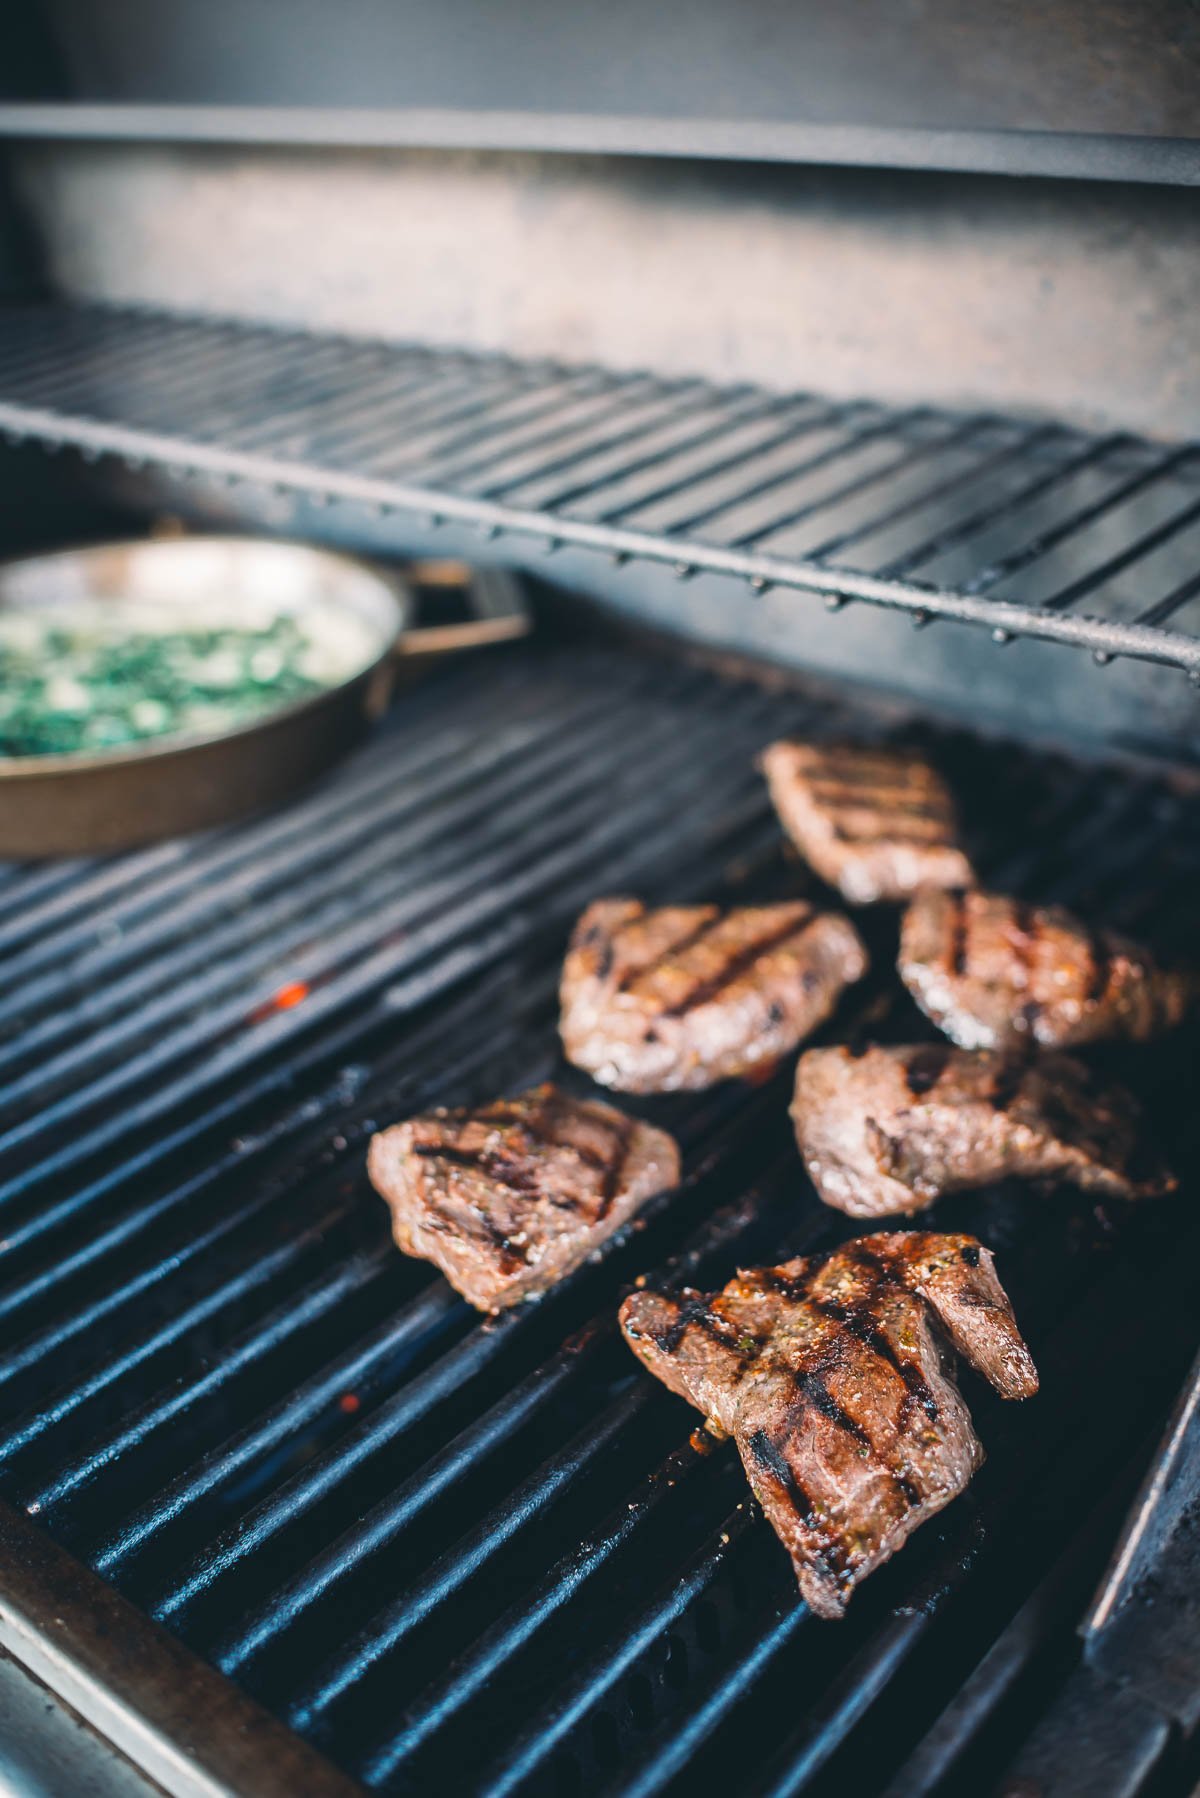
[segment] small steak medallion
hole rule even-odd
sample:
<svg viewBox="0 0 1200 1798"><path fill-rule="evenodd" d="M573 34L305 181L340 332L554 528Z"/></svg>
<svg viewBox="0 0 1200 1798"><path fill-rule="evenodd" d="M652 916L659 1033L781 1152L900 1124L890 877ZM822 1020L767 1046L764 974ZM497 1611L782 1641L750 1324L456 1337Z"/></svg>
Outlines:
<svg viewBox="0 0 1200 1798"><path fill-rule="evenodd" d="M752 1074L787 1055L832 1012L845 986L865 974L868 956L851 922L801 901L723 911L714 906L672 907L651 911L632 898L595 901L582 916L573 935L561 982L561 1033L567 1057L609 1088L647 1092L704 1088L724 1078Z"/></svg>
<svg viewBox="0 0 1200 1798"><path fill-rule="evenodd" d="M899 968L902 979L924 1012L955 1042L966 1048L1000 1048L1032 1042L1054 1049L1104 1039L1148 1040L1179 1023L1196 991L1193 976L1161 968L1149 951L1109 930L1091 930L1061 907L1036 907L1008 897L976 891L924 892L915 896L902 924Z"/></svg>
<svg viewBox="0 0 1200 1798"><path fill-rule="evenodd" d="M1080 1062L1060 1054L1036 1060L989 1051L968 1051L937 1045L869 1048L858 1055L844 1047L809 1051L799 1062L791 1112L801 1152L821 1199L858 1218L921 1210L944 1194L1012 1177L1060 1182L1110 1197L1133 1199L1169 1192L1175 1183L1156 1155L1142 1144L1140 1111L1132 1097L1118 1088L1100 1084Z"/></svg>
<svg viewBox="0 0 1200 1798"><path fill-rule="evenodd" d="M972 883L972 869L957 842L954 805L946 785L920 753L897 748L818 745L782 741L769 746L760 757L771 797L785 830L812 867L853 905L905 899L921 886L962 887Z"/></svg>
<svg viewBox="0 0 1200 1798"><path fill-rule="evenodd" d="M865 1237L828 1254L740 1273L718 1294L635 1292L624 1301L619 1318L627 1340L652 1373L734 1439L754 1493L791 1557L804 1598L822 1618L840 1617L855 1586L897 1550L914 1530L964 1489L983 1457L967 1408L954 1382L951 1344L1007 1398L1026 1398L1037 1391L1037 1374L987 1250L970 1236L899 1232Z"/></svg>
<svg viewBox="0 0 1200 1798"><path fill-rule="evenodd" d="M548 1288L579 1265L652 1196L679 1183L680 1158L673 1138L598 1101L576 1101L548 1084L476 1109L433 1111L376 1134L369 1147L368 1172L374 1186L392 1209L395 1241L405 1254L433 1261L457 1290L480 1310L495 1312Z"/></svg>

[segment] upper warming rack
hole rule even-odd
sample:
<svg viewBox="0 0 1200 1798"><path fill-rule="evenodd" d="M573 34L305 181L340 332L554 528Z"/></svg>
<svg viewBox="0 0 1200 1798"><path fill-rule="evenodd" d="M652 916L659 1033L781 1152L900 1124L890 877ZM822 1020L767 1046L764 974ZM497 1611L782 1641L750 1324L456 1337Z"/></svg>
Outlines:
<svg viewBox="0 0 1200 1798"><path fill-rule="evenodd" d="M704 571L737 577L759 592L773 586L823 594L832 609L856 600L908 612L918 624L947 617L987 627L999 643L1028 636L1077 645L1105 663L1120 655L1178 667L1200 682L1200 443L1162 447L1125 434L1091 435L1063 425L772 393L750 386L648 376L190 318L134 309L45 306L0 312L0 428L8 437L333 499L602 552L622 563L639 557L671 566L682 579Z"/></svg>

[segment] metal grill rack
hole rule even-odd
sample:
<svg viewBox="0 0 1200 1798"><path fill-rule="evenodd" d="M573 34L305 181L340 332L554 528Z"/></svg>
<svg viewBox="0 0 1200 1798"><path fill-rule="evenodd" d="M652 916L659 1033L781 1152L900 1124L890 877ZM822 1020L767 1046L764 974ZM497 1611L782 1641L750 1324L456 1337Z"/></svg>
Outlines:
<svg viewBox="0 0 1200 1798"><path fill-rule="evenodd" d="M669 564L682 579L704 570L737 578L759 591L774 587L821 594L834 609L854 600L908 612L919 625L947 618L986 627L1000 643L1031 636L1089 649L1101 663L1122 655L1178 667L1200 681L1200 502L1195 483L1200 445L1158 446L1126 435L1092 436L1059 425L769 393L757 388L599 371L128 310L48 305L0 312L0 429L14 442L33 440L196 474L402 511L538 541Z"/></svg>
<svg viewBox="0 0 1200 1798"><path fill-rule="evenodd" d="M342 772L271 819L100 863L0 869L0 1394L0 1493L43 1541L86 1564L356 1778L379 1790L651 1794L711 1783L747 1793L986 1790L1063 1687L1077 1618L1115 1534L1120 1509L1193 1351L1200 1241L1192 1194L1124 1216L1002 1189L942 1206L932 1225L976 1230L993 1246L1044 1375L1036 1404L1006 1407L967 1385L990 1459L968 1493L861 1589L841 1626L812 1620L726 1446L716 1448L614 1338L616 1296L641 1271L720 1283L734 1266L830 1243L854 1227L816 1203L788 1137L785 1069L767 1085L643 1103L684 1145L685 1184L544 1302L484 1324L426 1267L398 1255L362 1169L371 1127L428 1103L470 1101L563 1070L557 1061L553 992L568 923L601 890L662 897L779 896L807 878L785 857L751 758L780 731L873 734L871 715L618 652L519 648L437 673ZM924 737L951 766L984 878L1170 941L1189 932L1200 845L1197 803L1157 783L999 747ZM185 1734L194 1760L237 1737L237 1791L326 1789L146 1642L124 1616L129 1651L102 1664L136 1710L150 1686L160 1732ZM1183 1171L1197 1165L1188 1043L1138 1055L1133 1070ZM904 1038L920 1026L889 973L894 921L867 917L876 974L830 1031ZM117 1627L91 1591L59 1582L40 1624L92 1607L105 1642ZM1134 1719L1127 1727L1131 1794L1164 1750ZM0 1542L25 1565L20 1535L0 1504Z"/></svg>

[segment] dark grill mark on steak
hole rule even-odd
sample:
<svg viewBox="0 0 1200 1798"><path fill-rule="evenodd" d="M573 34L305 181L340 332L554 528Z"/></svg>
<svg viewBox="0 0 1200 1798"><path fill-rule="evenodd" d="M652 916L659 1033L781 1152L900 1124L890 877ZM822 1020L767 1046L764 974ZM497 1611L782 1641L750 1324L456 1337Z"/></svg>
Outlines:
<svg viewBox="0 0 1200 1798"><path fill-rule="evenodd" d="M910 791L913 782L905 777L905 771L882 760L875 766L853 752L839 752L826 749L821 751L823 766L816 767L808 777L812 789L836 792L844 790L894 794Z"/></svg>
<svg viewBox="0 0 1200 1798"><path fill-rule="evenodd" d="M989 1094L990 1103L997 1112L1006 1113L1017 1096L1030 1064L1030 1052L1013 1051L998 1063Z"/></svg>
<svg viewBox="0 0 1200 1798"><path fill-rule="evenodd" d="M968 914L966 893L963 888L951 890L948 897L954 909L950 931L948 961L953 974L962 975L965 970L967 955L968 925Z"/></svg>
<svg viewBox="0 0 1200 1798"><path fill-rule="evenodd" d="M1106 938L1099 932L1091 931L1087 933L1087 950L1089 962L1089 973L1085 993L1085 1003L1094 1005L1103 1000L1108 988L1111 972L1111 960Z"/></svg>
<svg viewBox="0 0 1200 1798"><path fill-rule="evenodd" d="M567 1057L605 1085L634 1093L703 1089L727 1078L754 1078L773 1068L831 1014L845 986L865 974L868 955L850 920L799 899L752 907L668 907L650 912L634 899L596 900L577 928L560 983L560 1034ZM579 948L591 919L615 948L612 959L601 961L597 947Z"/></svg>
<svg viewBox="0 0 1200 1798"><path fill-rule="evenodd" d="M965 921L956 896L924 890L915 896L902 923L899 972L917 1003L947 1035L964 1048L1005 1048L1031 1038L1048 1049L1112 1038L1144 1041L1179 1023L1200 989L1193 972L1161 966L1150 951L1105 928L1091 928L1058 905L1040 906L1008 896L975 890L965 897Z"/></svg>
<svg viewBox="0 0 1200 1798"><path fill-rule="evenodd" d="M523 1139L523 1153L533 1159L537 1146L567 1149L588 1166L606 1175L606 1191L609 1178L615 1181L613 1158L624 1154L634 1122L626 1117L614 1122L599 1120L614 1145L608 1154L592 1149L588 1144L560 1133L554 1126L563 1121L565 1108L559 1094L544 1103L538 1115L516 1115L513 1108L485 1109L471 1114L474 1120L514 1131ZM504 1157L507 1151L491 1151ZM426 1152L417 1147L417 1153Z"/></svg>
<svg viewBox="0 0 1200 1798"><path fill-rule="evenodd" d="M420 1158L439 1161L482 1175L514 1192L525 1194L536 1190L536 1172L526 1165L491 1149L467 1150L448 1145L413 1144L412 1153Z"/></svg>
<svg viewBox="0 0 1200 1798"><path fill-rule="evenodd" d="M771 795L785 829L816 871L858 905L905 898L923 886L945 888L970 885L972 874L965 856L956 843L953 797L937 773L919 753L900 747L831 749L787 740L770 745L760 757Z"/></svg>
<svg viewBox="0 0 1200 1798"><path fill-rule="evenodd" d="M1039 1056L1029 1041L1005 1051L940 1048L941 1070L917 1103L914 1098L911 1048L874 1046L856 1059L842 1047L807 1051L798 1065L791 1113L807 1170L824 1202L859 1217L918 1211L946 1194L986 1186L1000 1179L1050 1180L1114 1198L1139 1199L1173 1191L1175 1180L1156 1155L1146 1162L1137 1154L1142 1113L1133 1098L1115 1085L1099 1084L1082 1063L1061 1055Z"/></svg>
<svg viewBox="0 0 1200 1798"><path fill-rule="evenodd" d="M826 1375L835 1370L842 1360L840 1347L836 1339L816 1355L813 1366L794 1371L793 1377L798 1390L816 1410L852 1440L864 1455L875 1455L910 1503L919 1503L919 1495L905 1475L897 1470L875 1446L869 1433L834 1399L826 1383Z"/></svg>
<svg viewBox="0 0 1200 1798"><path fill-rule="evenodd" d="M1015 900L1013 906L1013 924L1014 946L1023 960L1028 961L1033 938L1037 931L1037 927L1033 909L1027 901Z"/></svg>
<svg viewBox="0 0 1200 1798"><path fill-rule="evenodd" d="M722 1292L707 1296L689 1292L680 1300L646 1291L632 1292L621 1307L621 1327L645 1364L734 1438L759 1501L790 1553L804 1597L822 1617L840 1616L854 1587L965 1486L982 1457L968 1415L951 1377L952 1359L933 1334L935 1319L957 1349L1007 1397L1029 1397L1037 1388L1036 1374L988 1255L973 1238L911 1232L873 1236L817 1257L740 1273ZM747 1342L747 1325L759 1334Z"/></svg>
<svg viewBox="0 0 1200 1798"><path fill-rule="evenodd" d="M870 1436L833 1398L826 1383L826 1373L836 1367L839 1357L836 1352L818 1358L815 1368L798 1370L793 1375L798 1389L816 1409L839 1429L851 1437L860 1448L870 1450L872 1446Z"/></svg>
<svg viewBox="0 0 1200 1798"><path fill-rule="evenodd" d="M620 1188L621 1176L625 1167L630 1143L635 1126L633 1120L626 1120L612 1130L613 1144L609 1161L603 1176L597 1217L602 1218L606 1216Z"/></svg>
<svg viewBox="0 0 1200 1798"><path fill-rule="evenodd" d="M844 1575L848 1558L845 1545L834 1532L830 1520L821 1515L791 1467L765 1430L759 1428L747 1438L747 1449L761 1470L780 1485L797 1516L805 1526L821 1539L821 1546L816 1551L816 1556L826 1575L838 1581Z"/></svg>
<svg viewBox="0 0 1200 1798"><path fill-rule="evenodd" d="M792 918L763 937L743 946L729 955L723 967L713 974L695 983L689 992L674 1005L664 1010L663 1016L667 1018L680 1017L717 997L723 990L751 969L758 961L772 950L792 938L800 935L807 929L812 918L799 920Z"/></svg>
<svg viewBox="0 0 1200 1798"><path fill-rule="evenodd" d="M887 812L890 818L902 816L915 824L942 827L949 821L945 806L916 799L908 787L865 780L855 783L825 780L809 776L809 786L814 798L827 807L832 814L875 809Z"/></svg>
<svg viewBox="0 0 1200 1798"><path fill-rule="evenodd" d="M931 1091L941 1077L949 1060L950 1050L949 1045L934 1044L920 1046L912 1054L907 1064L906 1077L910 1093L915 1097L919 1097Z"/></svg>
<svg viewBox="0 0 1200 1798"><path fill-rule="evenodd" d="M549 1287L580 1264L648 1200L679 1182L679 1150L667 1134L595 1101L575 1100L546 1084L514 1099L474 1110L434 1111L373 1136L367 1166L373 1184L392 1209L395 1240L403 1252L433 1261L462 1295L482 1310L496 1311Z"/></svg>
<svg viewBox="0 0 1200 1798"><path fill-rule="evenodd" d="M907 1389L900 1421L902 1429L907 1422L907 1407L911 1403L919 1405L932 1422L938 1419L938 1407L932 1390L916 1365L900 1358L887 1338L875 1325L869 1307L880 1295L877 1287L853 1305L843 1306L831 1301L809 1301L820 1314L841 1325L894 1369ZM977 1258L968 1265L978 1266L978 1251L974 1251Z"/></svg>
<svg viewBox="0 0 1200 1798"><path fill-rule="evenodd" d="M1033 960L1034 940L1037 928L1030 906L1021 900L1013 905L1012 926L1009 938L1013 956L1014 982L1021 990L1026 986ZM1030 998L1021 1006L1021 1015L1025 1028L1032 1037L1041 1007L1037 998Z"/></svg>
<svg viewBox="0 0 1200 1798"><path fill-rule="evenodd" d="M650 1333L654 1344L664 1354L675 1354L688 1328L698 1328L714 1342L724 1347L738 1346L741 1340L736 1332L710 1308L708 1301L702 1294L689 1293L684 1296L672 1321L663 1331Z"/></svg>
<svg viewBox="0 0 1200 1798"><path fill-rule="evenodd" d="M468 1150L454 1144L413 1144L413 1153L422 1158L438 1160L479 1173L514 1192L527 1195L539 1191L537 1147L566 1149L583 1163L603 1175L598 1216L603 1218L616 1195L633 1126L631 1119L606 1126L612 1146L606 1156L583 1142L568 1140L554 1130L555 1117L561 1118L561 1108L548 1101L539 1117L515 1115L513 1109L485 1110L473 1114L474 1121L508 1129L515 1140ZM547 1198L558 1209L581 1210L578 1196L566 1194Z"/></svg>
<svg viewBox="0 0 1200 1798"><path fill-rule="evenodd" d="M809 1290L809 1274L814 1262L808 1261L805 1274L794 1278L786 1275L778 1268L767 1267L755 1271L753 1279L760 1288L773 1291L792 1303L807 1302Z"/></svg>
<svg viewBox="0 0 1200 1798"><path fill-rule="evenodd" d="M514 1242L483 1212L475 1210L469 1224L433 1203L430 1208L429 1221L440 1232L451 1235L463 1233L488 1246L497 1255L503 1272L510 1273L527 1264L528 1254L524 1246Z"/></svg>
<svg viewBox="0 0 1200 1798"><path fill-rule="evenodd" d="M688 930L667 948L662 959L674 959L702 941L721 923L720 913L704 920L693 928ZM619 992L627 990L634 985L643 973L648 972L649 968L639 967L628 970L617 982L614 991ZM599 978L606 978L611 967L611 963L597 974Z"/></svg>
<svg viewBox="0 0 1200 1798"><path fill-rule="evenodd" d="M904 1382L910 1399L921 1407L932 1422L938 1419L938 1407L932 1390L916 1365L897 1356L886 1336L875 1327L871 1308L878 1305L885 1291L898 1285L894 1267L871 1248L868 1240L860 1239L846 1245L840 1252L845 1259L863 1272L867 1282L866 1292L851 1305L843 1307L827 1301L817 1306L825 1315L838 1318L851 1332L890 1364ZM963 1257L973 1268L979 1265L980 1253L977 1245L963 1250Z"/></svg>
<svg viewBox="0 0 1200 1798"><path fill-rule="evenodd" d="M877 819L866 819L852 824L845 818L834 814L830 820L830 832L838 842L848 845L871 845L877 843L885 833L888 843L919 848L939 841L929 830L919 828L923 815L907 804L887 809L886 833Z"/></svg>

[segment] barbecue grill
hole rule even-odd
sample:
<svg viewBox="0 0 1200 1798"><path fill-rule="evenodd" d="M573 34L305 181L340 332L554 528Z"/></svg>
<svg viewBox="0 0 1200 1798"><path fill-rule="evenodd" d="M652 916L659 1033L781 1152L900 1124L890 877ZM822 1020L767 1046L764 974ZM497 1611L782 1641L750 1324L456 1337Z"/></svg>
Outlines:
<svg viewBox="0 0 1200 1798"><path fill-rule="evenodd" d="M929 1227L971 1230L992 1246L1043 1379L1036 1403L1008 1408L963 1376L989 1460L969 1488L860 1589L841 1625L812 1618L732 1452L641 1371L616 1334L615 1303L636 1278L719 1286L735 1267L825 1248L860 1231L815 1200L786 1119L791 1073L630 1106L680 1139L686 1177L541 1302L483 1321L426 1266L397 1255L363 1164L371 1131L428 1105L470 1103L547 1078L587 1093L557 1048L555 988L569 926L598 893L753 902L816 890L773 819L753 758L781 734L918 743L951 780L982 880L1191 955L1200 864L1200 489L1185 392L1162 431L1101 382L1050 417L997 377L991 400L932 370L930 403L909 403L896 380L865 399L715 366L629 372L546 343L437 342L334 315L314 257L295 293L231 309L215 276L182 306L133 220L153 161L212 174L213 138L230 139L229 192L271 172L270 136L326 146L303 171L318 186L345 147L437 143L709 157L677 116L664 138L581 122L430 122L351 111L201 117L177 62L203 9L177 4L142 73L70 7L47 9L60 35L30 42L1 119L16 193L8 302L0 307L0 406L14 550L178 513L191 527L238 524L396 556L446 550L523 569L539 627L530 638L435 667L344 764L269 816L111 857L0 868L0 1560L0 1776L20 1792L638 1794L716 1787L753 1794L1184 1793L1196 1778L1187 1582L1155 1586L1175 1623L1173 1675L1128 1680L1077 1634L1194 1356L1200 1291L1195 1032L1095 1057L1141 1093L1182 1180L1179 1198L1132 1209L1002 1187L935 1206ZM730 122L724 155L755 157L748 190L772 191L766 156L960 169L962 203L1008 154L1023 173L1191 181L1194 152L1178 122L1138 115L1066 134L889 119L882 143ZM820 1038L905 1042L931 1033L894 978L895 918L866 916L873 968ZM103 139L111 212L81 221L82 136ZM212 251L163 218L176 290ZM1162 382L1187 387L1188 323L1160 348ZM1187 1550L1195 1510L1175 1479L1172 1539ZM1104 191L1149 229L1135 189ZM217 5L206 79L222 84Z"/></svg>

